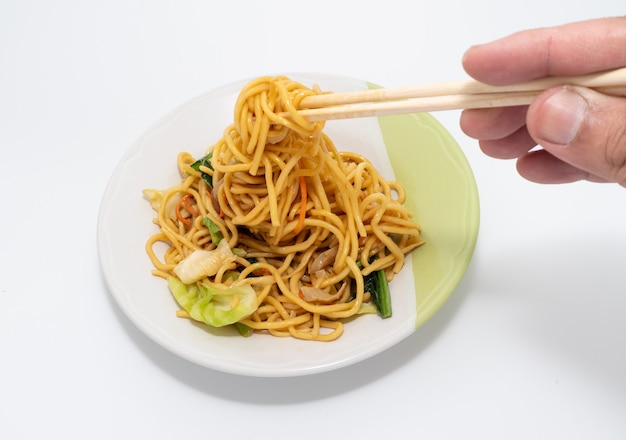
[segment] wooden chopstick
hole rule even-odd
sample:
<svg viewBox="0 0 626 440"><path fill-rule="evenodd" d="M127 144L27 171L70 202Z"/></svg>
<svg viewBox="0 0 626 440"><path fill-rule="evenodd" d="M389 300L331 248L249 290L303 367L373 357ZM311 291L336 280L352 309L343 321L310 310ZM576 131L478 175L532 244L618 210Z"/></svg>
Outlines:
<svg viewBox="0 0 626 440"><path fill-rule="evenodd" d="M307 97L301 101L298 113L311 121L351 118L471 108L482 108L524 105L530 104L537 95L548 88L560 85L577 85L595 89L603 93L619 96L626 96L626 68L588 75L563 77L548 77L508 86L493 86L472 80L424 85L350 92L321 94Z"/></svg>

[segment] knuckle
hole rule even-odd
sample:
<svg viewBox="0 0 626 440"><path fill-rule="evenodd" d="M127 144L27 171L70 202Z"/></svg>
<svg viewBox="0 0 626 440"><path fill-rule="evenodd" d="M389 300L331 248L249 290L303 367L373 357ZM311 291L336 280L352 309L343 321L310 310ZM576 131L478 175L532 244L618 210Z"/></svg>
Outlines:
<svg viewBox="0 0 626 440"><path fill-rule="evenodd" d="M606 161L609 165L612 171L614 181L625 187L626 187L626 123L624 118L615 128L614 130L607 130L606 153Z"/></svg>

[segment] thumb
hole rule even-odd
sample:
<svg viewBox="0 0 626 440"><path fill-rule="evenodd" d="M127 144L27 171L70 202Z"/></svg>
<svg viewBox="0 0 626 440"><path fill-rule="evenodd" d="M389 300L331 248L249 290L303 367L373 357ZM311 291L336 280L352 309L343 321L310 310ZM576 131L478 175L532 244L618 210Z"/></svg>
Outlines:
<svg viewBox="0 0 626 440"><path fill-rule="evenodd" d="M586 88L569 86L563 86L545 92L537 98L529 108L527 116L527 128L532 137L547 151L558 159L594 176L592 180L603 180L618 183L626 187L626 98L608 96Z"/></svg>

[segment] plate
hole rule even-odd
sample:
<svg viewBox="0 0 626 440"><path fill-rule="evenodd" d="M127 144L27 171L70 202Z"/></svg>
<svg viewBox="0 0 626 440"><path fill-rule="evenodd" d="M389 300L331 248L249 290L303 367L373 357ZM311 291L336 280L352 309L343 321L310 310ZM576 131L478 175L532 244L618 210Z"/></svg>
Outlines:
<svg viewBox="0 0 626 440"><path fill-rule="evenodd" d="M407 203L421 227L426 244L417 249L407 260L404 268L391 284L393 316L384 320L375 315L364 315L346 324L344 334L334 342L314 342L257 334L245 339L229 329L211 329L174 315L178 307L164 280L151 275L152 266L145 252L145 242L156 229L152 222L154 213L142 194L143 188L167 188L180 180L175 157L183 150L199 157L222 136L223 130L232 120L235 99L247 81L240 81L200 95L171 112L146 131L126 153L114 171L103 195L98 220L98 247L102 270L110 292L121 309L138 328L158 344L187 360L215 370L242 375L266 377L298 376L328 371L349 365L378 354L412 334L434 314L448 298L463 277L474 251L479 225L479 205L475 179L466 158L453 138L432 115L426 113L353 119L327 122L325 130L339 150L359 152L368 157L388 180L396 179L405 186L408 197ZM338 92L378 87L360 79L317 74L287 74L292 78L308 86L318 84L323 90Z"/></svg>

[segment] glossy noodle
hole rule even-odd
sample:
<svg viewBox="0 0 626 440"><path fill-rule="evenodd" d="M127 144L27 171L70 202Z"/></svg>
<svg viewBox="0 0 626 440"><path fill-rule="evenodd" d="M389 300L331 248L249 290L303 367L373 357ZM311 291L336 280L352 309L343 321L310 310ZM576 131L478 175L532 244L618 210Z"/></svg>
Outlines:
<svg viewBox="0 0 626 440"><path fill-rule="evenodd" d="M400 184L385 179L366 158L352 152L340 152L323 130L324 122L309 122L297 113L300 101L306 96L322 92L280 76L258 78L244 86L235 104L234 121L202 159L197 159L185 152L178 154L178 168L182 176L180 183L168 189L144 191L156 212L155 222L159 229L147 242L146 249L155 269L153 273L168 280L169 287L183 310L179 314L217 327L234 324L240 329L310 340L334 340L343 333L346 321L361 314L378 312L367 279L375 274L382 275L388 283L403 268L406 255L421 244L419 227L412 219L412 213L404 206L405 192Z"/></svg>

